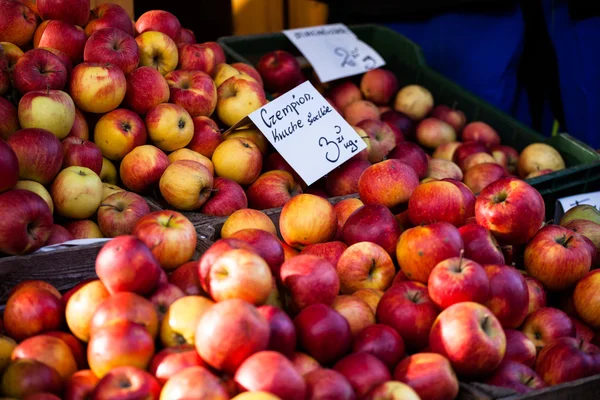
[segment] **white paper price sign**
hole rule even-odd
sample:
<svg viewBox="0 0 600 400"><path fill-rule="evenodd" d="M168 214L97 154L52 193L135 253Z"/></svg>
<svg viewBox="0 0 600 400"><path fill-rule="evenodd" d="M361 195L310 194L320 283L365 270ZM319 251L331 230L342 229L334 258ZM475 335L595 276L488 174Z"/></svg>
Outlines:
<svg viewBox="0 0 600 400"><path fill-rule="evenodd" d="M344 24L333 24L321 26L282 31L312 65L320 81L325 82L360 74L372 69L378 68L386 64L383 58L372 48L361 40Z"/></svg>
<svg viewBox="0 0 600 400"><path fill-rule="evenodd" d="M594 206L600 210L600 192L589 192L591 193L580 194L572 196L561 198L556 201L555 214L555 223L558 223L563 214L572 208L576 206L581 204L585 204Z"/></svg>
<svg viewBox="0 0 600 400"><path fill-rule="evenodd" d="M250 119L288 163L302 178L306 184L310 185L343 163L362 150L366 148L366 144L356 132L314 87L311 83L307 81L279 97L265 106L249 115Z"/></svg>

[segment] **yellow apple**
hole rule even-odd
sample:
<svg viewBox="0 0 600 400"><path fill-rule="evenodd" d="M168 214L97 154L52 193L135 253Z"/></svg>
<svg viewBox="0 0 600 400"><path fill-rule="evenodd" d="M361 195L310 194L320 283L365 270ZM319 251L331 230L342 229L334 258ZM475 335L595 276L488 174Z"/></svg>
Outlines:
<svg viewBox="0 0 600 400"><path fill-rule="evenodd" d="M54 134L59 139L64 139L69 133L75 120L75 106L72 98L65 92L58 90L40 90L26 93L19 102L18 107L18 114L19 122L22 128L39 128L47 130Z"/></svg>
<svg viewBox="0 0 600 400"><path fill-rule="evenodd" d="M245 229L261 229L271 233L277 236L277 230L272 220L264 213L260 211L252 209L242 209L236 211L229 216L221 228L221 237L226 238L231 236L236 232Z"/></svg>
<svg viewBox="0 0 600 400"><path fill-rule="evenodd" d="M109 112L117 108L124 99L127 85L124 73L119 67L111 64L81 63L74 68L71 74L70 81L70 92L77 107L82 111L101 114Z"/></svg>
<svg viewBox="0 0 600 400"><path fill-rule="evenodd" d="M116 109L103 116L97 123L94 130L94 141L101 151L103 156L111 160L119 161L136 147L146 144L147 138L147 133L144 121L135 112L125 109Z"/></svg>
<svg viewBox="0 0 600 400"><path fill-rule="evenodd" d="M37 194L47 203L52 214L54 211L54 206L52 198L50 194L46 188L41 184L35 181L27 180L20 180L14 188L15 189L21 189L28 190Z"/></svg>
<svg viewBox="0 0 600 400"><path fill-rule="evenodd" d="M183 148L192 140L194 133L194 125L191 117L187 111L182 107L175 104L168 103L164 103L158 105L149 111L145 119L148 134L152 142L160 149L166 151L174 151Z"/></svg>
<svg viewBox="0 0 600 400"><path fill-rule="evenodd" d="M173 40L167 35L161 32L155 31L146 31L135 38L139 49L139 66L149 66L159 71L163 76L176 69L179 59L177 46Z"/></svg>
<svg viewBox="0 0 600 400"><path fill-rule="evenodd" d="M173 163L176 161L185 160L196 161L204 166L210 171L211 175L214 175L214 167L212 161L207 157L195 151L186 148L182 148L171 153L168 156L169 162Z"/></svg>
<svg viewBox="0 0 600 400"><path fill-rule="evenodd" d="M269 149L269 143L266 137L258 129L254 128L247 129L243 129L237 130L229 134L224 140L228 140L236 138L240 138L247 139L253 142L260 150L262 155L265 156Z"/></svg>
<svg viewBox="0 0 600 400"><path fill-rule="evenodd" d="M123 191L125 190L113 184L103 182L103 190L102 201L112 194Z"/></svg>
<svg viewBox="0 0 600 400"><path fill-rule="evenodd" d="M213 184L213 176L208 169L198 162L187 160L180 160L168 166L164 172L159 182L159 188L162 195L167 202L172 206L178 209L188 211L195 210L201 207L210 197Z"/></svg>
<svg viewBox="0 0 600 400"><path fill-rule="evenodd" d="M219 118L226 125L231 126L266 104L267 102L264 90L261 85L252 78L248 76L240 74L229 78L220 85L217 91L217 106L216 111Z"/></svg>
<svg viewBox="0 0 600 400"><path fill-rule="evenodd" d="M226 140L217 147L214 152L212 158L216 175L230 179L241 185L250 185L259 177L262 169L262 155L257 145L250 140L241 138L234 138L230 140Z"/></svg>
<svg viewBox="0 0 600 400"><path fill-rule="evenodd" d="M109 160L105 157L103 157L102 168L99 176L102 182L111 184L115 185L117 182L117 171L115 165Z"/></svg>
<svg viewBox="0 0 600 400"><path fill-rule="evenodd" d="M103 192L103 185L98 175L88 168L75 166L71 166L61 171L56 178L51 188L51 192L55 207L59 215L69 218L80 219L85 219L91 217L97 210L102 200Z"/></svg>
<svg viewBox="0 0 600 400"><path fill-rule="evenodd" d="M160 340L165 347L172 347L185 344L195 345L195 334L198 326L198 322L202 316L214 303L208 298L200 296L185 296L172 303L164 316L160 329Z"/></svg>
<svg viewBox="0 0 600 400"><path fill-rule="evenodd" d="M233 76L239 75L241 72L229 64L223 63L222 64L218 64L215 68L214 74L214 78L215 84L218 88L222 83L228 79Z"/></svg>

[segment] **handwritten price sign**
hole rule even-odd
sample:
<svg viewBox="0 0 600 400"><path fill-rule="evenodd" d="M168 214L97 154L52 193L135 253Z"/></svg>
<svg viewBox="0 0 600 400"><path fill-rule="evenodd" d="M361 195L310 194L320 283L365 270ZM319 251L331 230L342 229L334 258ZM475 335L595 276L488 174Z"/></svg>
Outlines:
<svg viewBox="0 0 600 400"><path fill-rule="evenodd" d="M342 78L360 74L372 69L378 68L386 64L383 58L372 48L361 40L347 27L343 24L333 24L322 26L287 30L283 32L312 65L321 82L327 82Z"/></svg>
<svg viewBox="0 0 600 400"><path fill-rule="evenodd" d="M365 143L351 126L334 110L323 96L307 81L249 115L250 119L283 157L308 185L313 183L367 147Z"/></svg>

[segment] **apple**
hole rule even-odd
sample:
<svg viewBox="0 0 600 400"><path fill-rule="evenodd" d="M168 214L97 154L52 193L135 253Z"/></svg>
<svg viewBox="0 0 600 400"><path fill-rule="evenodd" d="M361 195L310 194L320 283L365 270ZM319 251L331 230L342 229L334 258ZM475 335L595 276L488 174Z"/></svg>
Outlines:
<svg viewBox="0 0 600 400"><path fill-rule="evenodd" d="M61 51L67 55L73 64L79 63L83 58L84 49L87 38L82 28L78 26L59 20L46 20L36 28L33 42L34 48L44 47L53 48Z"/></svg>
<svg viewBox="0 0 600 400"><path fill-rule="evenodd" d="M218 176L230 179L241 185L251 185L260 175L262 167L262 156L258 148L255 143L247 139L236 139L226 140L217 146L212 156L215 172Z"/></svg>
<svg viewBox="0 0 600 400"><path fill-rule="evenodd" d="M365 204L359 199L350 197L352 198L347 198L340 201L334 205L334 209L336 213L338 220L338 227L336 237L341 237L343 227L350 215L359 208Z"/></svg>
<svg viewBox="0 0 600 400"><path fill-rule="evenodd" d="M306 378L311 372L316 371L325 371L317 361L312 357L304 353L296 351L290 358L294 366L301 376Z"/></svg>
<svg viewBox="0 0 600 400"><path fill-rule="evenodd" d="M227 126L232 126L242 119L266 104L267 102L262 86L251 78L244 79L242 75L237 75L228 79L219 86L217 90L217 101L216 112L220 120Z"/></svg>
<svg viewBox="0 0 600 400"><path fill-rule="evenodd" d="M598 354L600 354L600 349L597 347L584 341L578 340L572 337L563 337L554 340L547 344L540 352L536 361L535 368L536 373L542 378L547 385L555 385L591 376L597 373L598 367Z"/></svg>
<svg viewBox="0 0 600 400"><path fill-rule="evenodd" d="M156 69L146 66L140 66L126 76L126 87L125 102L130 109L143 116L149 111L161 103L165 103L169 100L170 94L168 84L166 80Z"/></svg>
<svg viewBox="0 0 600 400"><path fill-rule="evenodd" d="M404 383L396 381L388 381L372 389L365 398L369 400L379 399L384 400L414 400L421 399L414 389L413 389L408 385Z"/></svg>
<svg viewBox="0 0 600 400"><path fill-rule="evenodd" d="M346 106L343 110L343 116L349 124L355 126L364 120L380 120L381 113L375 104L369 101L363 100L358 100ZM392 137L393 138L395 144L395 137L392 130L390 129L387 136L388 147ZM391 136L388 134L391 133Z"/></svg>
<svg viewBox="0 0 600 400"><path fill-rule="evenodd" d="M159 323L162 323L165 314L171 305L177 300L187 295L177 286L173 284L169 283L161 283L148 299L152 302L156 310L159 319Z"/></svg>
<svg viewBox="0 0 600 400"><path fill-rule="evenodd" d="M514 361L504 361L494 373L493 375L486 380L487 384L510 389L522 394L528 393L534 390L545 388L546 385L540 376L528 366Z"/></svg>
<svg viewBox="0 0 600 400"><path fill-rule="evenodd" d="M476 197L470 189L462 182L458 180L450 178L443 178L442 181L451 183L457 187L461 192L463 197L465 208L465 225L470 218L474 219L475 215L475 207Z"/></svg>
<svg viewBox="0 0 600 400"><path fill-rule="evenodd" d="M19 162L17 156L11 146L1 139L0 140L0 170L4 171L0 179L0 192L6 191L16 186L19 180Z"/></svg>
<svg viewBox="0 0 600 400"><path fill-rule="evenodd" d="M86 239L103 238L105 237L97 223L91 220L87 219L88 220L76 220L69 222L64 225L67 230L73 235L74 239Z"/></svg>
<svg viewBox="0 0 600 400"><path fill-rule="evenodd" d="M91 217L98 209L102 201L103 188L102 183L98 175L88 168L75 166L71 166L66 168L59 173L51 187L51 193L57 213L65 217L70 218L83 219Z"/></svg>
<svg viewBox="0 0 600 400"><path fill-rule="evenodd" d="M89 341L91 324L94 313L98 308L110 295L105 286L98 279L85 284L75 291L66 303L66 310L65 312L67 324L71 332L79 339L85 342Z"/></svg>
<svg viewBox="0 0 600 400"><path fill-rule="evenodd" d="M393 110L388 110L381 113L381 120L387 124L396 128L401 131L404 137L413 140L415 139L416 122L408 116L400 112Z"/></svg>
<svg viewBox="0 0 600 400"><path fill-rule="evenodd" d="M555 308L548 307L544 307L535 311L528 316L522 324L521 329L534 344L539 352L543 347L555 339L562 337L575 337L575 327L568 315L562 311Z"/></svg>
<svg viewBox="0 0 600 400"><path fill-rule="evenodd" d="M125 97L127 84L125 76L122 70L116 65L104 63L104 64L88 62L84 62L76 66L73 70L70 79L70 92L77 107L83 111L87 112L100 114L109 112L116 109L121 103Z"/></svg>
<svg viewBox="0 0 600 400"><path fill-rule="evenodd" d="M308 373L304 377L306 384L306 399L309 400L329 399L350 400L355 400L356 396L353 388L347 378L337 371L330 369L319 369Z"/></svg>
<svg viewBox="0 0 600 400"><path fill-rule="evenodd" d="M205 365L197 353L192 345L183 345L179 346L166 348L155 354L150 363L149 370L150 373L157 378L158 382L163 386L172 376L185 369L195 367L203 367Z"/></svg>
<svg viewBox="0 0 600 400"><path fill-rule="evenodd" d="M226 62L224 53L220 46L215 42L207 42L200 44L183 44L179 45L179 62L178 69L183 70L200 70L214 77L215 66Z"/></svg>
<svg viewBox="0 0 600 400"><path fill-rule="evenodd" d="M391 286L392 281L395 274L395 268L392 260L390 256L384 248L372 242L365 241L355 243L346 249L342 254L336 265L337 272L339 276L341 292L345 294L351 294L358 290L370 288L384 291Z"/></svg>
<svg viewBox="0 0 600 400"><path fill-rule="evenodd" d="M271 233L277 236L277 230L273 222L266 214L261 211L246 208L246 209L237 210L229 216L223 225L220 234L221 238L228 238L236 232L240 230L252 228L261 229Z"/></svg>
<svg viewBox="0 0 600 400"><path fill-rule="evenodd" d="M150 249L140 240L132 236L120 236L106 243L100 251L96 259L96 273L110 294L127 291L143 295L152 293L157 286L159 277L160 265L153 255Z"/></svg>
<svg viewBox="0 0 600 400"><path fill-rule="evenodd" d="M32 91L44 90L48 89L53 90L61 90L66 86L68 73L65 66L57 56L49 51L44 49L32 49L24 54L17 62L13 71L14 87L22 94Z"/></svg>
<svg viewBox="0 0 600 400"><path fill-rule="evenodd" d="M389 369L379 359L367 352L360 352L351 354L338 361L332 368L343 375L350 383L358 398L364 398L370 390L386 382L391 380L391 375Z"/></svg>
<svg viewBox="0 0 600 400"><path fill-rule="evenodd" d="M484 267L489 279L490 288L488 301L485 305L493 312L504 328L513 329L517 329L523 322L527 316L529 304L529 293L527 285L523 276L518 270L512 267L501 265L487 265Z"/></svg>
<svg viewBox="0 0 600 400"><path fill-rule="evenodd" d="M205 297L194 295L192 296L185 296L176 300L170 305L165 314L161 323L160 332L160 340L165 347L176 347L184 344L195 345L196 332L200 318L213 306L214 302Z"/></svg>
<svg viewBox="0 0 600 400"><path fill-rule="evenodd" d="M281 207L289 200L293 197L303 192L299 184L295 182L294 177L288 172L280 170L273 171L268 171L259 176L248 188L246 192L250 206L253 208L261 210L271 208Z"/></svg>
<svg viewBox="0 0 600 400"><path fill-rule="evenodd" d="M440 180L448 178L457 180L461 181L463 178L463 173L457 165L451 161L440 159L436 159L434 158L429 160L428 167L427 178L435 179Z"/></svg>
<svg viewBox="0 0 600 400"><path fill-rule="evenodd" d="M396 159L412 167L416 173L419 179L423 179L427 175L429 162L426 154L417 144L410 142L397 143L396 147L387 155L388 159Z"/></svg>
<svg viewBox="0 0 600 400"><path fill-rule="evenodd" d="M448 359L436 353L425 352L412 355L405 358L397 365L394 371L393 378L397 381L402 382L408 385L423 399L452 399L457 397L459 390L459 383L455 373Z"/></svg>
<svg viewBox="0 0 600 400"><path fill-rule="evenodd" d="M20 47L28 44L32 40L37 24L36 14L25 5L17 1L9 0L2 0L0 3L0 41L4 41L12 43Z"/></svg>
<svg viewBox="0 0 600 400"><path fill-rule="evenodd" d="M167 167L160 179L159 186L161 194L170 205L178 209L189 211L199 209L208 199L210 195L213 183L213 177L209 170L198 162L186 160L181 160L175 162Z"/></svg>
<svg viewBox="0 0 600 400"><path fill-rule="evenodd" d="M337 217L332 205L326 200L318 196L310 194L299 194L291 199L284 205L280 214L279 223L282 237L286 243L293 247L300 248L307 245L326 242L332 240L336 234L337 226ZM310 213L306 213L305 210L310 210Z"/></svg>
<svg viewBox="0 0 600 400"><path fill-rule="evenodd" d="M135 192L140 193L147 191L159 183L160 178L169 165L169 161L165 153L156 147L149 145L142 145L135 148L124 157L120 165L120 177L125 187Z"/></svg>
<svg viewBox="0 0 600 400"><path fill-rule="evenodd" d="M393 130L385 123L377 119L363 119L356 123L355 126L365 131L369 138L371 145L369 149L369 161L373 163L382 161L396 145L396 139Z"/></svg>
<svg viewBox="0 0 600 400"><path fill-rule="evenodd" d="M380 105L388 104L398 90L398 81L394 73L388 70L382 69L375 69L367 72L362 76L360 84L360 89L365 99Z"/></svg>
<svg viewBox="0 0 600 400"><path fill-rule="evenodd" d="M61 20L74 25L85 26L88 21L89 16L90 4L90 0L79 0L66 2L58 0L37 0L37 9L40 16L44 20Z"/></svg>
<svg viewBox="0 0 600 400"><path fill-rule="evenodd" d="M229 179L220 177L215 177L213 180L212 195L201 208L201 213L213 216L229 216L234 212L248 207L248 202L246 194L241 186L237 183Z"/></svg>
<svg viewBox="0 0 600 400"><path fill-rule="evenodd" d="M448 161L454 161L454 154L457 148L461 146L463 143L455 141L455 142L446 143L441 145L437 147L432 155L433 159L440 159Z"/></svg>
<svg viewBox="0 0 600 400"><path fill-rule="evenodd" d="M66 400L81 400L87 398L92 395L93 392L99 381L99 379L94 375L92 371L88 369L84 369L76 372L69 378L65 381L63 397Z"/></svg>
<svg viewBox="0 0 600 400"><path fill-rule="evenodd" d="M261 313L269 323L270 329L270 336L268 350L277 351L290 358L293 357L296 346L296 332L293 322L287 314L282 310L276 307L268 305L264 305L258 308L259 313Z"/></svg>
<svg viewBox="0 0 600 400"><path fill-rule="evenodd" d="M256 68L249 64L241 62L237 62L230 65L234 68L240 73L247 76L251 77L257 81L262 86L264 86L264 83L260 74Z"/></svg>
<svg viewBox="0 0 600 400"><path fill-rule="evenodd" d="M74 236L65 228L59 225L54 224L50 235L48 239L43 246L48 246L63 243L72 240L74 240Z"/></svg>
<svg viewBox="0 0 600 400"><path fill-rule="evenodd" d="M229 374L233 374L247 358L256 353L264 350L268 347L270 331L269 323L257 310L254 306L240 299L230 299L215 304L204 313L200 319L195 338L196 349L203 360L212 367L223 371Z"/></svg>
<svg viewBox="0 0 600 400"><path fill-rule="evenodd" d="M19 102L18 109L19 122L22 128L33 128L44 129L54 134L58 139L62 139L66 137L70 131L73 125L75 117L75 107L72 99L67 93L57 90L39 90L26 93Z"/></svg>
<svg viewBox="0 0 600 400"><path fill-rule="evenodd" d="M503 254L496 240L486 228L476 224L468 224L459 228L459 232L463 240L465 253L464 256L482 265L493 264L500 265L504 265L505 259Z"/></svg>
<svg viewBox="0 0 600 400"><path fill-rule="evenodd" d="M341 256L348 247L346 244L340 241L332 241L330 242L320 243L307 246L303 248L300 254L313 255L321 257L330 262L333 266L337 266L337 264Z"/></svg>
<svg viewBox="0 0 600 400"><path fill-rule="evenodd" d="M83 114L79 109L75 108L75 117L73 125L69 133L66 137L74 137L79 138L83 140L90 140L90 133L88 124L86 118Z"/></svg>
<svg viewBox="0 0 600 400"><path fill-rule="evenodd" d="M434 103L433 97L430 91L423 87L418 85L409 85L400 89L396 96L394 103L394 110L402 113L414 120L421 120L427 116L432 111Z"/></svg>
<svg viewBox="0 0 600 400"><path fill-rule="evenodd" d="M397 220L388 208L381 204L371 204L362 206L352 213L347 219L343 227L342 234L343 241L350 246L356 243L368 241L383 247L388 254L392 255L401 233L401 229Z"/></svg>
<svg viewBox="0 0 600 400"><path fill-rule="evenodd" d="M37 49L41 49L46 50L52 53L59 58L60 62L65 66L67 74L69 77L71 73L73 68L73 64L69 58L69 56L62 51L51 47L40 47ZM41 90L44 88L40 89Z"/></svg>
<svg viewBox="0 0 600 400"><path fill-rule="evenodd" d="M448 358L453 368L459 375L467 377L475 377L484 376L493 372L500 364L504 356L506 348L506 337L499 321L489 309L477 303L469 302L455 304L444 310L438 317L432 327L429 339L430 350Z"/></svg>
<svg viewBox="0 0 600 400"><path fill-rule="evenodd" d="M215 84L208 74L201 71L187 71L180 70L169 72L165 77L170 88L170 101L184 108L192 117L203 116L208 117L212 114L216 107L217 101L217 90Z"/></svg>
<svg viewBox="0 0 600 400"><path fill-rule="evenodd" d="M190 261L178 267L170 273L168 277L169 283L179 287L186 296L200 295L204 293L199 281L198 272L198 261Z"/></svg>
<svg viewBox="0 0 600 400"><path fill-rule="evenodd" d="M380 300L384 293L383 291L376 289L360 289L355 292L352 295L359 298L369 305L372 311L375 313Z"/></svg>
<svg viewBox="0 0 600 400"><path fill-rule="evenodd" d="M249 228L247 229L239 230L232 234L229 238L238 239L247 243L250 244L254 252L262 258L266 262L274 276L279 276L281 266L284 261L284 252L281 243L277 237L271 233L264 230Z"/></svg>
<svg viewBox="0 0 600 400"><path fill-rule="evenodd" d="M148 11L139 16L135 24L135 30L140 34L149 31L157 31L165 34L174 40L178 37L182 26L176 16L164 10L151 10L153 11Z"/></svg>
<svg viewBox="0 0 600 400"><path fill-rule="evenodd" d="M405 347L403 339L394 329L389 326L381 324L372 324L354 335L353 348L353 353L365 352L370 353L384 363L389 369L393 369L405 355Z"/></svg>
<svg viewBox="0 0 600 400"><path fill-rule="evenodd" d="M574 207L568 210L563 216L560 221L560 225L564 226L568 223L573 220L581 220L581 219L593 222L600 224L600 212L595 206L587 204L579 204Z"/></svg>
<svg viewBox="0 0 600 400"><path fill-rule="evenodd" d="M454 162L462 169L460 170L465 170L465 160L469 157L476 154L482 153L486 154L491 155L491 151L485 144L475 141L471 141L469 142L464 142L459 146L458 146L454 152L452 160Z"/></svg>
<svg viewBox="0 0 600 400"><path fill-rule="evenodd" d="M92 9L89 16L89 20L85 27L85 32L88 37L92 36L98 30L106 28L114 28L119 29L133 37L135 33L133 24L131 18L123 7L114 3L103 3Z"/></svg>
<svg viewBox="0 0 600 400"><path fill-rule="evenodd" d="M63 151L64 155L63 160L63 168L74 166L85 167L90 169L99 176L102 169L102 154L99 147L92 142L74 137L67 137L62 142Z"/></svg>
<svg viewBox="0 0 600 400"><path fill-rule="evenodd" d="M525 365L529 367L533 367L537 353L537 348L533 341L524 333L518 330L509 329L505 329L506 343L506 351L504 357L503 362L517 362Z"/></svg>
<svg viewBox="0 0 600 400"><path fill-rule="evenodd" d="M595 253L593 256L593 266L597 266L600 262L600 224L591 221L585 220L571 220L560 226L564 227L580 234L589 239L592 243L595 249Z"/></svg>
<svg viewBox="0 0 600 400"><path fill-rule="evenodd" d="M371 164L370 161L358 159L351 159L329 173L326 178L326 190L329 196L344 196L357 193L359 189L358 184L360 176ZM272 156L277 156L279 153L273 153Z"/></svg>
<svg viewBox="0 0 600 400"><path fill-rule="evenodd" d="M462 163L463 171L464 172L477 165L486 163L497 164L504 168L506 168L496 161L496 160L492 155L485 152L481 152L477 153L471 154L469 156L465 157Z"/></svg>
<svg viewBox="0 0 600 400"><path fill-rule="evenodd" d="M387 207L391 208L407 202L414 192L418 190L419 182L418 177L414 169L399 160L391 159L377 163L371 166L366 169L361 176L358 183L358 188L361 200L366 204L382 204Z"/></svg>
<svg viewBox="0 0 600 400"><path fill-rule="evenodd" d="M0 43L4 51L4 55L6 59L7 63L8 70L12 71L18 61L24 54L23 50L18 46L12 43L4 41ZM9 78L7 70L4 75L6 80Z"/></svg>
<svg viewBox="0 0 600 400"><path fill-rule="evenodd" d="M184 44L194 44L196 43L196 39L195 34L192 30L188 29L182 28L179 35L178 36L175 41L177 45Z"/></svg>
<svg viewBox="0 0 600 400"><path fill-rule="evenodd" d="M357 297L349 295L341 295L336 297L331 306L334 310L344 317L349 324L351 333L353 337L355 336L365 328L374 324L375 324L375 314L366 302Z"/></svg>
<svg viewBox="0 0 600 400"><path fill-rule="evenodd" d="M198 152L206 157L211 158L215 150L223 141L220 131L216 123L210 118L201 116L193 118L194 128L194 135L187 147L194 151Z"/></svg>
<svg viewBox="0 0 600 400"><path fill-rule="evenodd" d="M464 225L467 212L463 194L457 186L449 182L436 181L419 184L410 197L408 204L408 213L410 220L414 225L425 224L430 224L436 222L446 222L458 226Z"/></svg>
<svg viewBox="0 0 600 400"><path fill-rule="evenodd" d="M512 147L503 145L496 145L491 147L492 154L496 160L502 164L502 160L506 163L506 167L508 171L512 174L516 174L519 161L519 154L517 150Z"/></svg>
<svg viewBox="0 0 600 400"><path fill-rule="evenodd" d="M572 288L590 269L592 265L592 248L581 235L568 229L555 225L548 225L538 231L528 244L525 250L525 268L528 274L540 281L546 289L557 291Z"/></svg>
<svg viewBox="0 0 600 400"><path fill-rule="evenodd" d="M226 400L230 398L225 388L220 379L203 366L195 366L180 371L171 377L162 388L160 397L166 399L183 399L187 398L202 399Z"/></svg>
<svg viewBox="0 0 600 400"><path fill-rule="evenodd" d="M143 120L136 114L130 110L122 109L116 109L102 116L95 126L94 133L94 140L96 144L102 152L102 155L110 160L119 161L136 147L144 145L147 139L147 134L146 127Z"/></svg>
<svg viewBox="0 0 600 400"><path fill-rule="evenodd" d="M18 113L17 109L11 102L4 98L0 97L0 136L3 140L7 140L11 136L20 129L18 118Z"/></svg>
<svg viewBox="0 0 600 400"><path fill-rule="evenodd" d="M451 108L446 105L440 104L435 107L432 112L431 116L440 120L452 126L456 133L461 133L467 121L465 114L460 110L454 109L456 108ZM467 140L463 138L464 142Z"/></svg>
<svg viewBox="0 0 600 400"><path fill-rule="evenodd" d="M569 317L575 328L575 339L582 340L593 344L595 333L590 327L582 322L578 319L572 316Z"/></svg>
<svg viewBox="0 0 600 400"><path fill-rule="evenodd" d="M528 315L541 308L546 306L547 298L546 293L541 283L536 279L529 276L524 276L528 288L529 296L529 300Z"/></svg>
<svg viewBox="0 0 600 400"><path fill-rule="evenodd" d="M139 65L150 67L157 70L163 76L176 69L179 59L177 46L173 40L167 34L157 31L148 30L136 37L135 40L139 49Z"/></svg>
<svg viewBox="0 0 600 400"><path fill-rule="evenodd" d="M76 362L78 369L83 369L87 367L87 363L84 344L72 334L61 331L53 331L49 332L45 332L43 335L55 337L65 342L71 351Z"/></svg>
<svg viewBox="0 0 600 400"><path fill-rule="evenodd" d="M62 390L63 380L59 373L53 368L39 361L32 359L19 359L9 364L3 372L1 384L2 388L2 393L6 396L10 396L14 398L24 398L42 392L60 394Z"/></svg>
<svg viewBox="0 0 600 400"><path fill-rule="evenodd" d="M96 30L89 38L86 43L84 50L84 61L87 63L95 63L102 64L109 63L114 65L121 69L125 75L131 72L138 67L139 60L138 49L138 45L131 35L118 28L107 27L102 29Z"/></svg>
<svg viewBox="0 0 600 400"><path fill-rule="evenodd" d="M600 274L599 270L593 270L585 275L576 285L573 295L573 302L578 315L582 320L584 322L594 329L600 329L600 319L596 314L595 310L600 301L597 290L600 285Z"/></svg>
<svg viewBox="0 0 600 400"><path fill-rule="evenodd" d="M160 394L161 390L161 386L155 377L142 369L132 366L120 366L109 371L98 383L93 393L93 399L106 399L124 397L142 397L156 399Z"/></svg>
<svg viewBox="0 0 600 400"><path fill-rule="evenodd" d="M350 81L345 81L335 86L329 91L329 95L331 99L334 104L339 110L343 110L349 105L357 101L362 100L362 95L361 91L357 85Z"/></svg>
<svg viewBox="0 0 600 400"><path fill-rule="evenodd" d="M182 107L175 104L165 103L156 106L147 113L145 120L149 138L159 148L165 151L173 151L184 147L192 140L194 128L192 120L188 112Z"/></svg>
<svg viewBox="0 0 600 400"><path fill-rule="evenodd" d="M503 167L495 163L484 163L473 166L464 172L463 182L471 189L473 193L479 193L486 187L492 183L507 176L506 171Z"/></svg>
<svg viewBox="0 0 600 400"><path fill-rule="evenodd" d="M277 50L263 54L256 67L264 82L265 87L269 92L282 94L292 89L297 86L305 80L299 64L294 55L282 50Z"/></svg>
<svg viewBox="0 0 600 400"><path fill-rule="evenodd" d="M455 142L457 138L454 128L449 124L436 118L427 118L420 122L416 129L416 138L418 143L426 148L435 149L444 144Z"/></svg>
<svg viewBox="0 0 600 400"><path fill-rule="evenodd" d="M137 194L123 191L124 192L118 192L108 197L102 201L98 210L98 223L102 232L108 237L113 237L131 234L138 220L151 211L145 199Z"/></svg>
<svg viewBox="0 0 600 400"><path fill-rule="evenodd" d="M538 191L525 182L518 179L509 177L500 179L492 183L481 191L476 201L475 210L477 223L490 230L499 242L503 244L525 244L533 237L543 224L545 216L545 205L542 197Z"/></svg>
<svg viewBox="0 0 600 400"><path fill-rule="evenodd" d="M480 121L476 121L468 124L464 127L462 134L462 140L465 142L470 142L472 141L481 143L489 147L495 146L500 144L500 137L496 131L492 127L485 123Z"/></svg>
<svg viewBox="0 0 600 400"><path fill-rule="evenodd" d="M26 359L32 359L41 362L54 369L59 373L64 380L77 371L77 365L73 355L68 345L62 340L53 336L43 335L37 335L24 340L16 346L11 355L11 360Z"/></svg>
<svg viewBox="0 0 600 400"><path fill-rule="evenodd" d="M560 153L551 146L543 143L533 143L526 147L520 154L518 164L518 175L523 178L534 172L547 169L554 171L565 169L565 163Z"/></svg>

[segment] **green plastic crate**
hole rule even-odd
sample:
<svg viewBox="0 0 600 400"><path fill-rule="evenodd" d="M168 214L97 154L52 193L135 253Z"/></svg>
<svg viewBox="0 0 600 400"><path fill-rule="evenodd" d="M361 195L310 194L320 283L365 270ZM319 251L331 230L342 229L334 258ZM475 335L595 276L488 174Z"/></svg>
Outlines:
<svg viewBox="0 0 600 400"><path fill-rule="evenodd" d="M391 29L376 25L359 25L349 27L359 38L377 50L386 61L386 68L394 72L398 78L400 85L419 84L432 91L436 104L445 104L456 107L463 111L469 121L480 120L489 124L497 130L502 139L502 143L513 147L520 151L528 145L535 142L544 142L550 144L561 153L568 168L564 170L532 179L528 181L549 200L579 193L600 190L600 155L590 147L566 134L562 134L549 138L539 134L427 66L425 59L419 46ZM285 50L300 56L295 46L282 33L222 37L218 40L231 62L243 62L255 65L263 54L274 50ZM547 211L548 216L553 216L553 208Z"/></svg>

